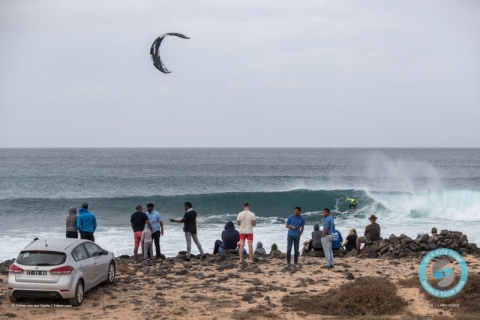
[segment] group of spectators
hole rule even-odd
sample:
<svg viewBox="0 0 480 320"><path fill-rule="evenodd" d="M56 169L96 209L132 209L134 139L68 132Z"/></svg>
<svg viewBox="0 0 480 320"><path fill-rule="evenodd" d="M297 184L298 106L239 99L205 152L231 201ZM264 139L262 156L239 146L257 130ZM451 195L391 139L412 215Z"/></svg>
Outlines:
<svg viewBox="0 0 480 320"><path fill-rule="evenodd" d="M342 250L351 251L355 249L359 252L362 243L368 243L380 239L380 226L376 223L377 217L373 214L369 217L370 223L365 229L364 236L358 236L355 229L350 230L344 242L340 232L336 230L334 221L328 207L321 212L325 218L322 231L319 224L315 224L311 239L304 242L302 254L312 251L323 251L326 259L324 268L334 268L333 250ZM136 211L131 215L130 222L134 236L134 262L138 264L138 248L142 247L142 255L144 264L149 264L152 260L161 258L160 243L160 236L164 234L163 221L159 212L155 211L153 202L146 205L147 212L144 214L142 204L136 204ZM222 254L227 250L237 250L240 258L238 263L243 264L246 253L245 244L247 243L249 249L248 254L249 258L247 262L254 263L254 254L266 255L262 243L258 242L254 253L253 248L253 229L256 225L256 215L250 211L250 206L248 202L243 203L244 210L237 215L238 232L232 220L227 222L221 236L221 240L215 241L213 254ZM71 207L66 220L67 228L66 234L67 238L78 238L78 231L83 239L94 241L94 233L97 225L95 215L88 211L88 204L84 203L77 216L76 207ZM299 267L298 260L300 253L299 246L300 238L304 231L305 220L301 213L301 207L294 207L294 214L290 215L286 221L287 237L286 268L291 266L291 252L293 246L294 252L294 267ZM184 260L189 261L191 257L191 244L192 238L203 258L206 256L198 239L196 221L197 213L193 210L191 202L184 202L185 213L181 219L168 219L174 223L183 223L187 249ZM153 244L155 244L155 258L153 254Z"/></svg>

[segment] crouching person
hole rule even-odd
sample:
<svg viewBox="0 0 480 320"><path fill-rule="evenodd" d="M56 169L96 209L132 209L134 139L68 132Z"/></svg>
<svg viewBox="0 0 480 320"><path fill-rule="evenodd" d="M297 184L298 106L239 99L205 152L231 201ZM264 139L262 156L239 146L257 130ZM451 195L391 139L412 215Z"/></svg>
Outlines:
<svg viewBox="0 0 480 320"><path fill-rule="evenodd" d="M214 248L213 254L217 254L218 253L223 254L226 250L231 249L235 250L237 246L237 242L240 240L240 236L238 231L235 228L235 224L231 221L229 221L225 224L224 231L222 231L222 237L221 235L222 240L216 240Z"/></svg>

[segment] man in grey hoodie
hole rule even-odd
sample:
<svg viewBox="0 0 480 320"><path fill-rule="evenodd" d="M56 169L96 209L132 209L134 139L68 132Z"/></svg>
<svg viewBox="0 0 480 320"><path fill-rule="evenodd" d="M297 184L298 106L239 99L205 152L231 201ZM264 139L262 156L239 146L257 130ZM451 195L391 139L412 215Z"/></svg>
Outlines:
<svg viewBox="0 0 480 320"><path fill-rule="evenodd" d="M78 239L78 234L76 225L77 219L77 210L75 206L71 206L69 210L69 213L66 218L66 238L73 238Z"/></svg>

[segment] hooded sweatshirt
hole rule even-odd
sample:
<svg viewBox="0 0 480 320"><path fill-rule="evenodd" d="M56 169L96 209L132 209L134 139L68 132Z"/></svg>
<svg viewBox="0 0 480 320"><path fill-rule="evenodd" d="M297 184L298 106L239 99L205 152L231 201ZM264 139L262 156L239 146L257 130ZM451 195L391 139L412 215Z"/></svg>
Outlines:
<svg viewBox="0 0 480 320"><path fill-rule="evenodd" d="M95 230L97 226L95 215L84 208L79 209L79 215L77 219L77 228L80 233L85 232L89 232L93 233Z"/></svg>
<svg viewBox="0 0 480 320"><path fill-rule="evenodd" d="M70 231L77 232L76 221L77 223L77 211L76 207L72 206L69 210L69 213L66 218L66 231Z"/></svg>
<svg viewBox="0 0 480 320"><path fill-rule="evenodd" d="M222 242L221 247L224 249L236 249L237 245L237 242L240 240L239 233L235 228L235 227L232 221L228 221L225 225L225 229L222 233Z"/></svg>
<svg viewBox="0 0 480 320"><path fill-rule="evenodd" d="M266 255L266 252L264 248L263 249L263 245L262 242L257 242L257 247L254 252L254 256L256 254L263 256Z"/></svg>

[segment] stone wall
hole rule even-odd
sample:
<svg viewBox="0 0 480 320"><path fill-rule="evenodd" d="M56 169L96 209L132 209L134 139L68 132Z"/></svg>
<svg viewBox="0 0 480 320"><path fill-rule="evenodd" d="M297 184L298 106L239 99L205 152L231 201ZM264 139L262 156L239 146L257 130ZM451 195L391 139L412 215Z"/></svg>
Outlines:
<svg viewBox="0 0 480 320"><path fill-rule="evenodd" d="M446 248L454 250L465 256L474 253L480 253L480 250L475 243L469 243L466 235L458 231L443 230L438 234L434 234L430 235L426 234L413 239L403 234L397 236L393 234L387 239L383 239L364 246L359 256L366 256L370 258L400 258L408 256L420 257L421 258L430 251L440 248Z"/></svg>

